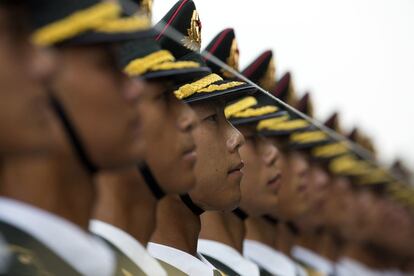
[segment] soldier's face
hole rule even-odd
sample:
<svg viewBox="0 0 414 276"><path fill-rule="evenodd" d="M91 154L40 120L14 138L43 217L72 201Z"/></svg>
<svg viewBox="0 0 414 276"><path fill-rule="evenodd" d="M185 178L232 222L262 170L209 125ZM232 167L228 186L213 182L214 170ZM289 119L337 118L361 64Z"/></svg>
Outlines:
<svg viewBox="0 0 414 276"><path fill-rule="evenodd" d="M340 232L342 236L348 239L351 238L350 229L353 223L353 218L355 214L354 204L353 202L355 197L352 189L351 184L349 179L344 177L337 176L333 178L331 184L327 190L326 204L322 214L326 223L328 227Z"/></svg>
<svg viewBox="0 0 414 276"><path fill-rule="evenodd" d="M137 163L142 157L141 128L140 119L136 111L137 100L142 91L143 86L139 85L139 81L130 79L117 69L111 49L101 46L79 46L59 49L58 54L61 62L53 83L53 88L56 98L60 101L78 134L85 148L90 159L101 168L110 169Z"/></svg>
<svg viewBox="0 0 414 276"><path fill-rule="evenodd" d="M306 207L304 193L309 180L309 164L305 155L299 152L293 151L288 153L282 167L283 175L282 183L279 195L279 200L278 209L281 217L285 219L295 219L303 213Z"/></svg>
<svg viewBox="0 0 414 276"><path fill-rule="evenodd" d="M143 133L146 146L145 153L145 159L160 184L167 193L185 193L195 186L195 179L193 170L196 162L196 147L191 132L197 124L197 118L193 110L186 104L178 99L173 95L171 86L161 83L150 82L145 84L145 92L141 98L139 105L139 115L142 119Z"/></svg>
<svg viewBox="0 0 414 276"><path fill-rule="evenodd" d="M371 225L371 233L370 237L375 244L378 244L387 249L394 254L406 257L411 256L414 243L413 238L413 224L411 214L403 207L398 203L386 197L379 197L377 201L377 211L376 224Z"/></svg>
<svg viewBox="0 0 414 276"><path fill-rule="evenodd" d="M371 190L361 191L359 199L360 207L365 208L359 211L362 213L359 223L355 226L358 228L358 240L372 243L382 248L386 248L390 253L404 255L407 257L412 254L413 242L412 236L413 234L413 229L412 214L409 214L402 206L386 197L377 195L370 191ZM363 220L365 216L365 222Z"/></svg>
<svg viewBox="0 0 414 276"><path fill-rule="evenodd" d="M278 194L281 183L281 171L279 163L279 152L269 139L255 135L255 125L251 126L243 126L238 128L245 138L246 143L240 148L240 153L245 166L242 173L244 173L241 184L242 197L240 206L252 216L259 216L269 214L276 209L278 201Z"/></svg>
<svg viewBox="0 0 414 276"><path fill-rule="evenodd" d="M224 104L211 101L206 103L196 103L191 105L199 118L200 122L199 126L193 131L197 149L197 160L195 168L196 182L196 187L190 193L192 200L205 210L231 210L237 207L239 203L241 194L240 189L240 183L242 176L241 169L243 165L239 153L239 148L244 142L243 135L227 121L224 115Z"/></svg>
<svg viewBox="0 0 414 276"><path fill-rule="evenodd" d="M29 33L23 21L25 17L16 10L13 12L0 7L0 94L1 98L0 103L0 154L31 153L40 152L49 148L51 144L49 136L49 131L50 123L53 118L46 94L45 82L49 79L52 73L54 62L54 58L49 51L36 48L29 43Z"/></svg>
<svg viewBox="0 0 414 276"><path fill-rule="evenodd" d="M358 233L355 238L361 241L369 239L372 233L372 230L377 227L377 219L379 214L377 206L378 202L378 198L374 194L368 190L360 190L356 195L355 204L360 211L355 215L354 228L358 229Z"/></svg>
<svg viewBox="0 0 414 276"><path fill-rule="evenodd" d="M308 227L317 227L323 223L323 216L320 215L324 210L326 204L328 188L331 180L329 175L323 167L319 164L311 163L309 173L309 181L306 187L305 192L306 212L305 216L308 217L304 220L311 225Z"/></svg>

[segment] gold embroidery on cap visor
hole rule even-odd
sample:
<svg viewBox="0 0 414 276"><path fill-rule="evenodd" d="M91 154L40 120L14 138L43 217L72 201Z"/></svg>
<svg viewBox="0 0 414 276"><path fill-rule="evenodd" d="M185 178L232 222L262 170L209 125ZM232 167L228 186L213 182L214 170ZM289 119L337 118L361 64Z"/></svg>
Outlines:
<svg viewBox="0 0 414 276"><path fill-rule="evenodd" d="M228 118L236 113L253 106L257 104L257 100L254 97L250 96L248 97L246 97L234 103L227 105L224 111L226 118Z"/></svg>
<svg viewBox="0 0 414 276"><path fill-rule="evenodd" d="M411 207L414 207L414 188L404 183L398 182L391 183L393 184L387 186L387 190L388 192L394 199L399 201Z"/></svg>
<svg viewBox="0 0 414 276"><path fill-rule="evenodd" d="M327 158L339 155L348 152L348 147L346 142L339 142L337 143L320 146L317 147L312 149L312 155L319 158Z"/></svg>
<svg viewBox="0 0 414 276"><path fill-rule="evenodd" d="M236 113L231 116L231 118L247 118L260 116L270 114L278 111L278 108L275 106L262 106L264 107L254 108L248 108L242 111Z"/></svg>
<svg viewBox="0 0 414 276"><path fill-rule="evenodd" d="M151 24L149 19L147 16L139 15L128 17L122 18L118 18L113 20L109 20L99 25L95 28L92 29L95 31L105 33L128 32L132 32L140 30L145 30L150 28Z"/></svg>
<svg viewBox="0 0 414 276"><path fill-rule="evenodd" d="M175 96L179 99L185 99L197 93L208 93L220 91L240 86L246 84L243 82L231 82L220 84L213 84L216 82L224 80L218 75L216 74L211 74L199 80L192 83L181 86L180 88L174 91Z"/></svg>
<svg viewBox="0 0 414 276"><path fill-rule="evenodd" d="M257 128L259 130L268 129L275 125L279 124L280 123L288 120L289 118L289 114L288 116L287 114L280 117L267 119L263 120L258 123Z"/></svg>
<svg viewBox="0 0 414 276"><path fill-rule="evenodd" d="M84 10L79 11L72 14L67 17L40 28L33 33L32 38L33 43L40 46L46 46L64 40L91 29L102 23L103 21L116 18L122 10L117 4L109 2L104 2L95 5Z"/></svg>
<svg viewBox="0 0 414 276"><path fill-rule="evenodd" d="M193 68L197 68L201 66L197 62L189 61L182 61L176 62L174 57L169 51L165 50L161 50L150 54L144 57L133 60L124 68L124 72L129 76L138 76L143 74L149 71L159 71L176 69Z"/></svg>
<svg viewBox="0 0 414 276"><path fill-rule="evenodd" d="M197 91L197 93L207 93L212 92L221 91L232 88L240 86L246 84L243 82L234 81L230 82L221 84L212 84L207 87L204 88Z"/></svg>
<svg viewBox="0 0 414 276"><path fill-rule="evenodd" d="M312 143L322 141L326 141L324 140L328 139L328 135L325 133L321 131L308 131L310 132L295 133L291 134L290 139L291 142L301 144Z"/></svg>
<svg viewBox="0 0 414 276"><path fill-rule="evenodd" d="M33 33L31 39L34 44L40 46L49 46L88 31L94 30L95 31L107 33L124 32L131 32L150 28L151 25L150 20L147 16L136 16L125 18L120 18L121 9L120 6L115 3L109 2L104 2L95 5L84 10L78 11L72 14L67 17L40 28Z"/></svg>
<svg viewBox="0 0 414 276"><path fill-rule="evenodd" d="M185 84L175 91L174 92L175 96L179 99L184 99L194 94L199 90L206 87L211 84L215 82L223 80L219 75L215 74L210 74L203 78L194 82L189 84Z"/></svg>
<svg viewBox="0 0 414 276"><path fill-rule="evenodd" d="M268 130L275 131L291 131L299 129L302 129L310 126L310 125L306 120L300 119L295 119L293 120L287 120L283 121L283 120L280 122L272 125L268 125L267 128Z"/></svg>
<svg viewBox="0 0 414 276"><path fill-rule="evenodd" d="M381 183L391 182L393 180L391 177L384 169L376 168L368 173L359 177L357 181L358 181L358 184L364 185L368 185L372 184Z"/></svg>
<svg viewBox="0 0 414 276"><path fill-rule="evenodd" d="M200 51L201 47L201 23L198 12L194 9L192 16L189 29L187 29L188 36L184 36L182 40L183 45L187 48L193 51Z"/></svg>
<svg viewBox="0 0 414 276"><path fill-rule="evenodd" d="M355 158L349 155L347 155L340 157L336 158L330 162L329 167L330 171L336 174L347 174L355 176L367 174L371 169L370 165L364 161L355 159Z"/></svg>

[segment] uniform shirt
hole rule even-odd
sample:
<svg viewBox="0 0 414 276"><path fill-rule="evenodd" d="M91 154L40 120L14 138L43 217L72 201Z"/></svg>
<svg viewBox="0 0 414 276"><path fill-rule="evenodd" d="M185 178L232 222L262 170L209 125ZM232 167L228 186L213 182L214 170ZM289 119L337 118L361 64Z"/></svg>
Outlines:
<svg viewBox="0 0 414 276"><path fill-rule="evenodd" d="M376 276L399 275L404 275L403 273L396 271L393 272L389 271L381 271L370 268L367 266L353 259L344 257L339 260L336 266L336 275L339 276L357 275L372 276Z"/></svg>
<svg viewBox="0 0 414 276"><path fill-rule="evenodd" d="M251 240L245 240L243 253L245 257L251 260L264 269L273 275L293 276L306 275L306 273L287 256L279 251L278 251L263 243L257 241Z"/></svg>
<svg viewBox="0 0 414 276"><path fill-rule="evenodd" d="M200 255L196 257L183 251L177 249L172 247L156 243L150 242L147 247L150 254L155 258L165 262L175 267L185 273L191 276L205 276L220 275L215 267L208 262L205 258Z"/></svg>
<svg viewBox="0 0 414 276"><path fill-rule="evenodd" d="M303 264L308 265L324 275L334 275L335 273L335 267L334 263L322 256L308 249L304 248L300 246L294 246L292 250L292 256L300 262L305 263Z"/></svg>
<svg viewBox="0 0 414 276"><path fill-rule="evenodd" d="M118 249L138 266L144 273L148 275L161 276L166 276L167 274L161 266L147 251L145 247L140 244L137 240L130 235L124 231L114 226L104 222L97 220L91 220L90 225L90 231L106 240L113 245Z"/></svg>
<svg viewBox="0 0 414 276"><path fill-rule="evenodd" d="M254 276L259 276L260 274L258 266L256 264L245 258L235 249L225 244L216 241L201 239L199 239L197 248L198 252L202 254L206 257L207 256L211 257L217 260L237 273L241 275Z"/></svg>
<svg viewBox="0 0 414 276"><path fill-rule="evenodd" d="M113 274L115 267L115 259L111 250L101 241L71 222L44 210L35 207L21 202L3 197L0 197L0 221L10 225L30 235L38 241L43 244L80 274L95 276L97 275L108 276Z"/></svg>

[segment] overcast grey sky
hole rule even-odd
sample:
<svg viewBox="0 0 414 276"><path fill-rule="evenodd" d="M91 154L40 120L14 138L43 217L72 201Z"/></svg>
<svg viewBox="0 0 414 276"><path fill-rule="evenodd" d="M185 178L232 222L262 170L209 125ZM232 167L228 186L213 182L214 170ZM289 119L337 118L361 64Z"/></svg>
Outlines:
<svg viewBox="0 0 414 276"><path fill-rule="evenodd" d="M324 121L334 110L339 110L344 126L349 129L356 124L374 138L382 161L390 163L396 155L403 157L414 169L414 132L411 120L414 116L414 23L414 0L257 0L253 1L237 0L194 0L200 15L203 27L202 32L203 48L218 32L227 27L234 27L239 44L241 69L263 51L271 48L276 56L277 73L279 78L287 69L293 73L294 81L298 94L311 91L315 104L316 117ZM161 19L170 8L175 4L176 0L154 0L154 23Z"/></svg>

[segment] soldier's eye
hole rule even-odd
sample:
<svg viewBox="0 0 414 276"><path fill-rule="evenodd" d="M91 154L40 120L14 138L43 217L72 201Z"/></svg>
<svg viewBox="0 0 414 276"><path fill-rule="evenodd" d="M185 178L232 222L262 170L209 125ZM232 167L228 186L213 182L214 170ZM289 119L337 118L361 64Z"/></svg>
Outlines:
<svg viewBox="0 0 414 276"><path fill-rule="evenodd" d="M218 120L218 118L217 114L213 114L209 116L204 119L204 121L215 122L219 121Z"/></svg>
<svg viewBox="0 0 414 276"><path fill-rule="evenodd" d="M153 97L157 100L164 100L166 97L164 93L160 93L154 96L156 97Z"/></svg>

